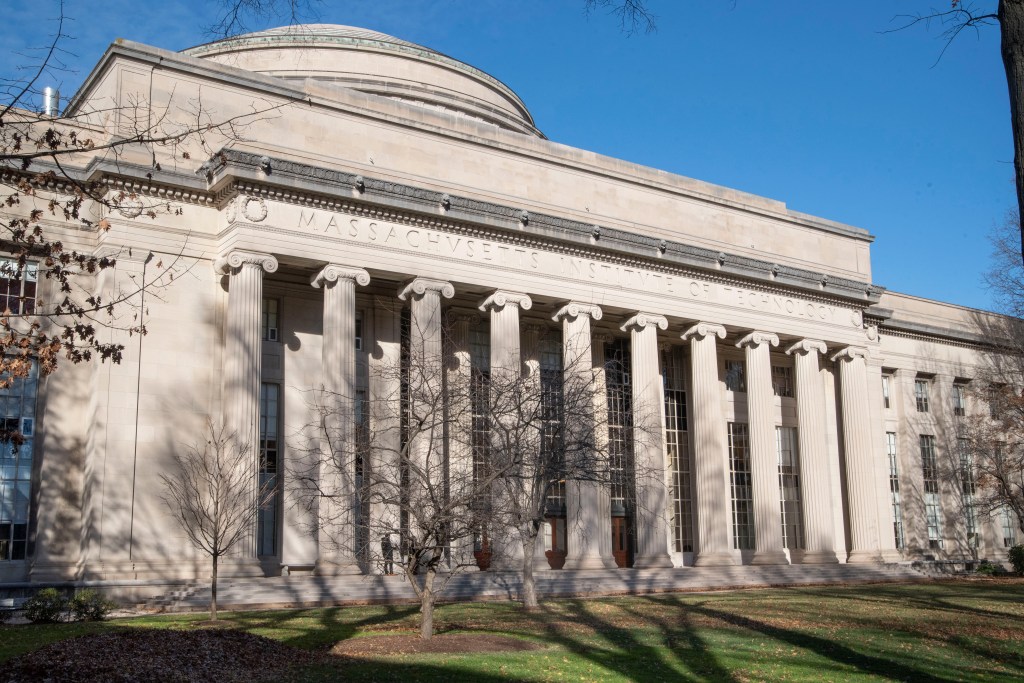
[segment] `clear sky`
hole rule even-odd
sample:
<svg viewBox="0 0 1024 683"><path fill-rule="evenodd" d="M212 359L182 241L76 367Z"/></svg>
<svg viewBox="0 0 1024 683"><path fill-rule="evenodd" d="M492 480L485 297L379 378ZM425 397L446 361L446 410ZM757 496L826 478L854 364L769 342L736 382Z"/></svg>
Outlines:
<svg viewBox="0 0 1024 683"><path fill-rule="evenodd" d="M875 282L897 291L984 309L993 306L981 278L990 264L988 235L1015 203L1008 101L996 26L962 35L936 64L943 45L938 26L885 34L897 14L947 6L949 0L862 0L858 3L784 0L648 0L659 21L655 34L625 36L613 16L583 14L583 0L325 0L313 20L371 28L433 48L489 72L512 87L530 108L538 126L551 140L784 201L792 209L865 228L878 237L871 250ZM69 64L79 72L65 75L61 93L70 95L109 43L119 36L176 51L208 40L214 1L67 0ZM0 31L5 73L25 61L15 53L42 45L53 28L56 0L38 0L7 7ZM995 6L997 0L975 0L978 7ZM252 28L282 23L275 19Z"/></svg>

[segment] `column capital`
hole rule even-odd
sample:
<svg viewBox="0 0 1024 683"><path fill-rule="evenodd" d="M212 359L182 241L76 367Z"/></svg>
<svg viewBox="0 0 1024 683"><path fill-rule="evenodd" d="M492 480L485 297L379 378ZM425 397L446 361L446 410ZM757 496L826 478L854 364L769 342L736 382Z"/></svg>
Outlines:
<svg viewBox="0 0 1024 683"><path fill-rule="evenodd" d="M737 348L756 347L766 343L772 347L777 347L779 343L779 339L776 334L762 331L752 331L741 338L735 345Z"/></svg>
<svg viewBox="0 0 1024 683"><path fill-rule="evenodd" d="M331 285L339 280L351 280L361 286L369 285L370 277L367 271L361 268L337 264L329 264L323 268L311 279L310 284L315 288L326 287Z"/></svg>
<svg viewBox="0 0 1024 683"><path fill-rule="evenodd" d="M862 347L850 346L842 349L836 353L831 358L832 361L851 361L857 358L867 359L868 355L867 349Z"/></svg>
<svg viewBox="0 0 1024 683"><path fill-rule="evenodd" d="M575 319L581 316L587 316L596 321L601 320L603 315L602 309L598 305L572 301L569 301L559 305L552 316L552 321L560 322L565 318Z"/></svg>
<svg viewBox="0 0 1024 683"><path fill-rule="evenodd" d="M724 326L718 324L703 322L699 322L689 328L681 334L681 339L685 341L694 338L702 339L708 336L716 336L721 339L725 339L726 333Z"/></svg>
<svg viewBox="0 0 1024 683"><path fill-rule="evenodd" d="M496 290L482 300L478 306L479 310L483 312L489 312L493 309L500 310L510 305L514 305L524 310L528 310L532 308L532 300L527 294L523 293L511 292L504 290Z"/></svg>
<svg viewBox="0 0 1024 683"><path fill-rule="evenodd" d="M406 302L410 297L418 299L424 296L428 290L438 292L440 296L449 299L453 298L455 293L453 285L446 281L429 278L418 277L412 279L401 285L396 296L401 300Z"/></svg>
<svg viewBox="0 0 1024 683"><path fill-rule="evenodd" d="M278 268L278 261L273 255L239 250L233 250L219 257L215 263L216 270L229 275L237 273L244 265L256 265L267 273L274 273Z"/></svg>
<svg viewBox="0 0 1024 683"><path fill-rule="evenodd" d="M824 355L827 351L827 347L824 341L813 339L803 339L793 344L785 349L785 354L790 355L796 354L803 355L815 352Z"/></svg>
<svg viewBox="0 0 1024 683"><path fill-rule="evenodd" d="M626 331L631 331L635 329L639 331L653 326L662 330L666 330L668 326L667 318L661 315L644 312L638 312L622 323L619 330Z"/></svg>

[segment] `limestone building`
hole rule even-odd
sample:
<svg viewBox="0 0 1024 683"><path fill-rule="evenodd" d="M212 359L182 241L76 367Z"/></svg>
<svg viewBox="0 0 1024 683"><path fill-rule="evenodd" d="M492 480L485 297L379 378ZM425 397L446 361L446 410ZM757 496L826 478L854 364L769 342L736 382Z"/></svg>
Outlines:
<svg viewBox="0 0 1024 683"><path fill-rule="evenodd" d="M657 416L656 434L628 454L662 476L642 506L614 487L552 503L545 540L548 563L571 567L866 562L1001 555L1015 535L1009 519L966 515L961 498L939 474L957 418L976 408L965 389L984 372L988 347L979 326L988 314L886 291L871 279L871 233L790 210L782 203L564 146L544 138L521 99L499 80L461 61L393 37L338 25L308 25L249 34L174 53L123 40L111 45L67 106L100 142L128 135L143 117L238 124L176 145L147 145L78 155L71 171L128 193L100 230L47 218L44 228L82 251L118 254L118 265L87 285L109 296L173 264L176 280L145 300L146 337L121 335L126 347L122 364L64 364L54 377L16 383L5 392L6 419L19 421L29 441L4 461L0 486L0 580L188 578L206 571L159 499L173 452L200 437L206 417L223 418L258 448L253 475L279 488L259 516L240 571L276 574L318 570L338 560L320 547L306 508L290 504L286 478L314 415L308 392L320 386L364 398L387 394L384 364L401 361L403 342L446 337L434 347L439 367L454 359L482 371L502 353L558 374L567 356L588 349L581 361L599 371L609 439L640 410ZM379 571L371 557L363 557L364 571Z"/></svg>

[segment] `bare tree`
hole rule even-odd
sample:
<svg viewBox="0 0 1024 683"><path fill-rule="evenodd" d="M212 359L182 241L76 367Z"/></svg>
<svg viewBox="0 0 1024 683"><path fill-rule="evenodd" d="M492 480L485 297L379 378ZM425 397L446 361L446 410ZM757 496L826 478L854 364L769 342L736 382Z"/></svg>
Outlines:
<svg viewBox="0 0 1024 683"><path fill-rule="evenodd" d="M209 556L211 563L211 586L210 619L217 620L217 587L219 562L252 534L259 508L270 501L274 492L271 484L259 485L254 477L252 463L254 453L250 444L237 442L236 435L209 422L205 442L187 447L184 453L173 456L177 471L159 476L165 488L162 499L193 547Z"/></svg>
<svg viewBox="0 0 1024 683"><path fill-rule="evenodd" d="M657 18L648 7L646 0L584 0L584 9L587 14L597 11L605 11L617 17L621 28L628 36L640 31L650 33L656 30Z"/></svg>

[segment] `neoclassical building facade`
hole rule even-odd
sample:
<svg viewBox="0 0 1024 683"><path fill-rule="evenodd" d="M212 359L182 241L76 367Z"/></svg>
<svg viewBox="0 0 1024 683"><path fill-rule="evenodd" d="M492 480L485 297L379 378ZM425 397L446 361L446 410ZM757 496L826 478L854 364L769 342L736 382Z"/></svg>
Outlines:
<svg viewBox="0 0 1024 683"><path fill-rule="evenodd" d="M953 447L956 420L978 410L966 389L985 373L992 347L983 330L990 314L890 292L872 281L868 231L792 211L781 203L547 141L516 94L490 75L435 51L375 32L332 25L307 25L250 34L173 53L123 40L111 45L65 109L102 141L128 135L141 116L210 123L210 135L76 156L73 173L108 183L117 206L95 209L105 230L45 219L45 228L79 250L116 254L119 262L87 285L108 298L140 282L155 283L141 309L148 335L103 331L126 345L121 364L64 364L55 376L16 383L6 391L7 417L28 426L30 439L3 468L0 581L187 579L207 571L160 499L174 453L201 437L206 419L220 419L254 445L253 476L276 491L258 515L241 558L226 573L379 572L379 549L372 542L351 553L327 548L314 529L317 511L295 503L287 480L316 419L308 393L319 387L367 401L394 394L404 347L420 348L439 369L455 363L480 371L510 360L557 375L569 364L595 371L602 440L623 440L623 474L639 463L658 483L631 497L628 486L566 488L552 502L538 565L562 569L900 561L1001 556L1016 535L1008 518L975 516L941 470ZM652 437L630 444L627 428L638 415L653 416Z"/></svg>

